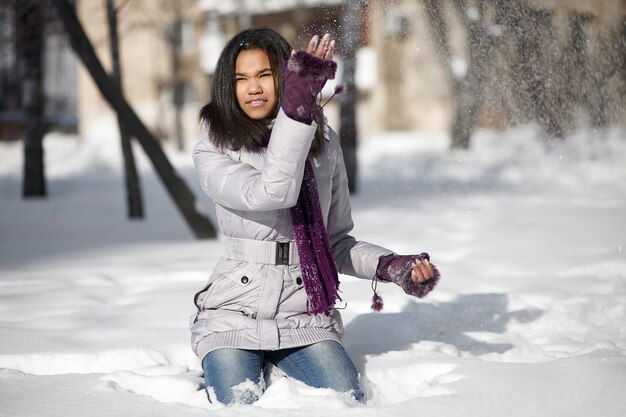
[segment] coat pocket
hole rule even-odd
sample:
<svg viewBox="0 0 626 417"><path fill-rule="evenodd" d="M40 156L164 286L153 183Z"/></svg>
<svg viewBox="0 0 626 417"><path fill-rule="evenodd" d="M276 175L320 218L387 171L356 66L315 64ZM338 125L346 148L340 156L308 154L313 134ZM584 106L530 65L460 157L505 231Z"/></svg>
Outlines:
<svg viewBox="0 0 626 417"><path fill-rule="evenodd" d="M217 277L217 274L212 274L209 280L204 288L197 292L194 296L194 303L198 311L199 312L205 309L206 303L210 296L210 295L215 288L215 281Z"/></svg>
<svg viewBox="0 0 626 417"><path fill-rule="evenodd" d="M223 259L217 265L210 280L211 284L207 295L204 299L202 309L224 309L234 311L239 311L249 316L254 315L254 308L258 305L258 301L265 276L267 272L266 265L246 262Z"/></svg>

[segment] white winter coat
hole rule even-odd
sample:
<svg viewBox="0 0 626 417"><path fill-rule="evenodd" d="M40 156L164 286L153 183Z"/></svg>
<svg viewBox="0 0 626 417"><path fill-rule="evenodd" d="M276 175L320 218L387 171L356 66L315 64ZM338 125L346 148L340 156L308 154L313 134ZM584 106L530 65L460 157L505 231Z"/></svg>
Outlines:
<svg viewBox="0 0 626 417"><path fill-rule="evenodd" d="M191 318L192 348L201 359L212 350L226 347L256 350L274 350L306 345L324 340L340 340L344 328L339 311L333 309L330 315L306 315L307 296L300 275L299 265L273 265L231 260L223 257L218 262L208 280L207 286L197 297L198 313ZM192 153L202 189L215 201L218 224L222 234L229 237L268 241L293 241L293 227L289 208L296 204L303 177L304 166L316 129L315 122L311 126L292 120L280 110L273 127L269 146L260 152L218 150L207 137L199 141ZM327 129L324 149L318 156L310 156L317 184L321 208L339 273L369 279L373 278L379 257L392 251L364 242L358 242L349 234L353 228L346 171L337 134L331 129Z"/></svg>

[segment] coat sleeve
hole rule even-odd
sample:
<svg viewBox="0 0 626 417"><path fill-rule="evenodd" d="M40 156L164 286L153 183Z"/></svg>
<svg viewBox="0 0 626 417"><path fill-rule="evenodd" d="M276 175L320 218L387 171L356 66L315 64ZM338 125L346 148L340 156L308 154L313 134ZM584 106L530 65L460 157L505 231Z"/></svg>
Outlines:
<svg viewBox="0 0 626 417"><path fill-rule="evenodd" d="M202 139L194 148L193 157L198 177L203 190L217 203L231 209L249 211L263 211L288 208L296 204L303 176L304 166L316 128L316 124L308 125L293 120L286 116L281 108L272 129L270 142L264 156L264 161L262 170L236 160L215 148L208 138Z"/></svg>
<svg viewBox="0 0 626 417"><path fill-rule="evenodd" d="M343 156L336 134L331 131L331 141L338 148L336 166L333 174L331 204L328 219L328 229L329 237L337 267L340 273L355 276L359 278L370 279L374 277L380 256L389 254L393 252L385 248L363 241L357 241L350 233L354 226L351 214L351 208L347 174Z"/></svg>

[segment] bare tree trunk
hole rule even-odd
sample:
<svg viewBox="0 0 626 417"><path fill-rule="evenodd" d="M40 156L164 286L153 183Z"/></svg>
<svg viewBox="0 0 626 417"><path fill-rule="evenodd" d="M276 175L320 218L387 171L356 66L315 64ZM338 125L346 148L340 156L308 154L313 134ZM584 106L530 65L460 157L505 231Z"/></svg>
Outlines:
<svg viewBox="0 0 626 417"><path fill-rule="evenodd" d="M44 95L42 77L43 30L44 30L42 9L39 0L21 0L16 3L16 12L19 64L21 82L22 112L23 118L21 123L24 148L23 197L39 197L46 196L46 187L44 167L44 160L43 139L46 129L44 118Z"/></svg>
<svg viewBox="0 0 626 417"><path fill-rule="evenodd" d="M340 109L340 130L339 134L347 172L349 189L351 193L357 192L357 158L356 154L357 146L357 136L356 107L357 95L355 79L356 63L356 52L359 45L360 0L347 0L343 6L342 13L341 38L342 46L342 56L344 64L343 71L343 81L346 85L348 91L339 97Z"/></svg>
<svg viewBox="0 0 626 417"><path fill-rule="evenodd" d="M174 109L175 125L175 136L178 149L182 151L184 148L184 137L182 121L182 117L184 86L180 78L181 62L180 56L182 44L182 22L180 1L175 0L173 4L174 12L174 20L170 30L172 31L168 35L169 42L171 50L172 68L172 92Z"/></svg>
<svg viewBox="0 0 626 417"><path fill-rule="evenodd" d="M144 217L142 196L139 181L132 149L131 139L126 128L118 116L118 121L124 165L128 217L132 219L135 218L139 219ZM113 79L118 85L121 93L123 90L121 76L121 71L119 55L119 45L117 25L117 14L113 0L106 0L109 27L110 43L112 61Z"/></svg>
<svg viewBox="0 0 626 417"><path fill-rule="evenodd" d="M555 73L557 65L555 58L556 54L552 44L554 40L554 33L552 21L553 17L552 12L545 10L531 10L532 30L538 45L533 53L538 54L539 70L539 77L529 84L533 87L531 95L534 99L537 119L551 138L561 139L565 138L565 124L564 113L560 96L560 88L559 81L561 74Z"/></svg>
<svg viewBox="0 0 626 417"><path fill-rule="evenodd" d="M588 89L585 95L585 102L590 119L591 124L594 128L598 128L602 131L609 126L613 115L611 110L611 80L614 76L618 75L621 68L622 62L626 53L625 49L626 45L622 44L621 39L621 35L616 27L614 30L600 29L604 31L603 36L598 36L593 40L596 47L586 49L586 64L585 69L588 76ZM587 21L593 20L589 15ZM589 38L585 40L589 43Z"/></svg>
<svg viewBox="0 0 626 417"><path fill-rule="evenodd" d="M517 76L519 82L511 84L512 92L526 120L535 117L535 110L534 101L530 95L533 90L533 85L540 77L538 60L532 50L538 48L538 44L530 27L528 20L529 8L522 0L510 0L510 1L499 4L505 14L505 20L510 28L515 47L515 51L510 53L510 57L513 74Z"/></svg>
<svg viewBox="0 0 626 417"><path fill-rule="evenodd" d="M130 134L136 137L153 164L156 171L177 207L197 238L216 238L216 233L215 229L208 218L197 210L195 197L169 161L157 141L141 121L122 95L118 85L108 76L101 64L78 19L72 6L68 0L51 0L59 15L69 36L72 47L91 75L101 93L116 111L123 124L128 128Z"/></svg>
<svg viewBox="0 0 626 417"><path fill-rule="evenodd" d="M469 149L471 142L471 137L476 120L478 109L481 103L483 90L487 67L491 56L492 39L488 31L483 25L483 2L479 1L475 12L478 16L469 16L468 6L465 1L456 0L452 1L464 26L467 39L467 72L462 78L457 77L452 70L452 54L448 38L448 28L444 16L441 2L437 0L424 0L427 21L435 43L439 51L439 56L451 87L456 107L452 123L451 138L451 149Z"/></svg>
<svg viewBox="0 0 626 417"><path fill-rule="evenodd" d="M620 46L621 54L620 56L621 60L621 67L623 80L626 82L626 16L622 19L621 28L621 37L620 42L621 48Z"/></svg>
<svg viewBox="0 0 626 417"><path fill-rule="evenodd" d="M523 0L511 0L502 3L502 7L509 18L516 46L517 57L511 59L516 63L514 71L519 77L519 97L526 97L526 112L534 117L550 137L562 138L565 132L562 105L558 100L559 89L554 80L550 73L552 55L551 44L553 40L551 13L545 10L534 10Z"/></svg>
<svg viewBox="0 0 626 417"><path fill-rule="evenodd" d="M461 6L460 2L456 1L458 11L465 23L468 39L468 62L467 73L461 85L459 97L459 105L453 129L451 148L469 149L471 136L476 122L479 107L482 102L483 91L494 42L490 27L493 22L484 22L484 0L478 0L478 18L468 17L467 5Z"/></svg>
<svg viewBox="0 0 626 417"><path fill-rule="evenodd" d="M622 86L626 86L626 15L622 19L621 27L620 46L620 66L622 81ZM618 102L623 111L617 116L620 118L626 115L626 112L623 110L626 109L626 94L622 94Z"/></svg>
<svg viewBox="0 0 626 417"><path fill-rule="evenodd" d="M424 0L424 4L427 20L433 41L437 48L436 54L442 62L442 67L450 83L454 96L458 93L459 83L454 74L452 68L452 54L448 39L448 28L443 14L442 5L439 0Z"/></svg>

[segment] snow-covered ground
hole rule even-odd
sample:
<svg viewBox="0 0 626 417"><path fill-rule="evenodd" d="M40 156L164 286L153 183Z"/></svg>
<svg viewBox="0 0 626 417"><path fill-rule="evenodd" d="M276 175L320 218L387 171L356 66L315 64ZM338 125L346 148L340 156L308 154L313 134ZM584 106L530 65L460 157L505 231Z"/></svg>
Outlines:
<svg viewBox="0 0 626 417"><path fill-rule="evenodd" d="M379 286L386 307L380 314L370 311L371 283L342 275L346 347L362 375L368 401L355 407L341 395L304 386L271 371L267 393L254 406L217 407L206 402L199 364L189 348L188 320L193 311L192 295L202 287L222 249L222 241L195 241L138 148L147 217L144 221L126 221L117 141L86 140L50 134L45 141L49 197L25 202L20 197L22 155L20 143L0 144L0 416L237 416L384 416L491 417L590 416L623 417L626 413L626 134L618 129L601 136L583 132L546 151L530 126L501 133L479 132L471 152L448 152L446 138L410 133L368 137L360 146L360 192L352 199L356 236L403 253L428 251L444 276L438 288L424 300L411 299L391 284ZM189 149L186 153L168 152L209 213L212 205L196 185Z"/></svg>

